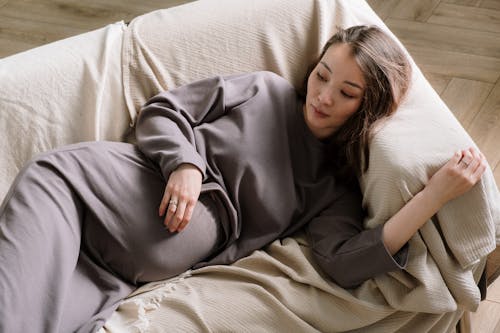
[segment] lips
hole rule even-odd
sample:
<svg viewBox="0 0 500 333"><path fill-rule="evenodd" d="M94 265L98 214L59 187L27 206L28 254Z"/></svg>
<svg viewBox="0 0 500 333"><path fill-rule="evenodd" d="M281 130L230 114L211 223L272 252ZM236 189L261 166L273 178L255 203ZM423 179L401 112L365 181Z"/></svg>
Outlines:
<svg viewBox="0 0 500 333"><path fill-rule="evenodd" d="M320 118L325 118L329 116L329 115L321 111L313 105L311 105L312 110L314 115Z"/></svg>

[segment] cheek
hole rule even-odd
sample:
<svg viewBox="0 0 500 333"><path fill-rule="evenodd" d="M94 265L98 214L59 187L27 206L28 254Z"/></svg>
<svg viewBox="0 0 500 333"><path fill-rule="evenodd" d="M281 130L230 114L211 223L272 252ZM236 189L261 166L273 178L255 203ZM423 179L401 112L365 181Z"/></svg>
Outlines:
<svg viewBox="0 0 500 333"><path fill-rule="evenodd" d="M344 115L344 119L348 119L350 117L355 113L356 113L359 108L361 103L359 102L361 101L358 100L354 101L350 101L346 102L344 106L344 110L343 115Z"/></svg>
<svg viewBox="0 0 500 333"><path fill-rule="evenodd" d="M307 94L306 98L308 99L312 98L312 96L314 93L315 88L314 84L311 79L311 76L308 80L307 85Z"/></svg>

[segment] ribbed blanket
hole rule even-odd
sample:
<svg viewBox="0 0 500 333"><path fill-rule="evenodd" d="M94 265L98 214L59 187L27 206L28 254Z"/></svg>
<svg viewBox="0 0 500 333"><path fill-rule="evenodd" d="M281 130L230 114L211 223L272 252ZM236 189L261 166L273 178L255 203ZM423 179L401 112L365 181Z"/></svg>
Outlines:
<svg viewBox="0 0 500 333"><path fill-rule="evenodd" d="M276 241L263 250L258 251L230 266L209 266L167 281L147 285L140 289L131 297L123 302L107 323L102 331L111 333L126 332L348 332L432 332L441 333L451 331L462 314L462 309L446 312L430 313L422 306L432 304L437 298L426 299L416 295L421 294L419 284L410 277L402 281L394 281L390 288L381 288L377 280L370 280L355 290L344 290L329 280L314 263L307 242L300 234L294 237ZM420 311L402 310L389 303L409 290L411 295L406 296L411 307L418 307L418 303L414 303L409 300L423 302ZM439 302L439 306L453 306L454 302L449 297ZM417 291L412 294L412 285Z"/></svg>

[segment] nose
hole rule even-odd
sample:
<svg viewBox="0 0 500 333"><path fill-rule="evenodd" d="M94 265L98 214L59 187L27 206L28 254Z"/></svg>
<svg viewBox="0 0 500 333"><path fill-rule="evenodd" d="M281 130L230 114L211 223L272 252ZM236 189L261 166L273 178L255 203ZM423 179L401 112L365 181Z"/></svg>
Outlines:
<svg viewBox="0 0 500 333"><path fill-rule="evenodd" d="M330 92L326 90L321 90L318 96L318 101L322 104L329 106L330 106L333 104L333 100L332 96Z"/></svg>

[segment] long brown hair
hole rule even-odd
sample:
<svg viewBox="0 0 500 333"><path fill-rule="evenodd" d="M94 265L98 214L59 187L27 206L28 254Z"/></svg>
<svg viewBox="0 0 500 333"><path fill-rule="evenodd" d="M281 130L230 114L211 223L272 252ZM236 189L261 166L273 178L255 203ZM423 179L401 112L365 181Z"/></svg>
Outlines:
<svg viewBox="0 0 500 333"><path fill-rule="evenodd" d="M361 25L339 30L327 41L318 59L309 69L304 81L302 92L304 98L307 93L307 81L309 76L329 48L333 45L343 43L347 44L351 47L352 53L365 78L366 86L362 102L359 108L334 135L330 140L332 161L338 174L350 180L356 176L366 172L369 166L369 142L376 124L394 113L408 90L411 77L411 66L405 54L395 41L378 27Z"/></svg>

